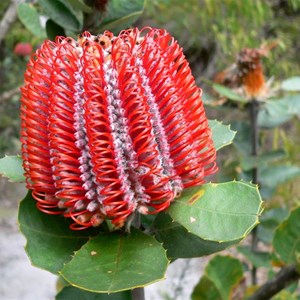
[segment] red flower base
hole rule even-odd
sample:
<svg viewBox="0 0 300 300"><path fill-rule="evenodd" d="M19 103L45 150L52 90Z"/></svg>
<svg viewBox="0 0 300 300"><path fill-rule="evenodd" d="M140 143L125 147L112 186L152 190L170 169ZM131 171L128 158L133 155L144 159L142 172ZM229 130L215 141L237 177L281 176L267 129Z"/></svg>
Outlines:
<svg viewBox="0 0 300 300"><path fill-rule="evenodd" d="M22 122L21 134L22 150L27 187L32 190L39 209L44 212L54 214L62 214L73 219L72 229L82 229L100 224L105 219L111 219L116 226L121 227L132 213L136 211L143 214L156 213L166 209L183 188L203 184L205 176L216 172L216 154L201 99L201 91L196 85L188 64L178 44L165 30L145 28L140 31L136 29L124 31L116 37L110 32L95 36L85 31L76 41L71 38L57 37L55 42L45 41L37 52L32 56L25 74L25 84L22 90L21 118Z"/></svg>

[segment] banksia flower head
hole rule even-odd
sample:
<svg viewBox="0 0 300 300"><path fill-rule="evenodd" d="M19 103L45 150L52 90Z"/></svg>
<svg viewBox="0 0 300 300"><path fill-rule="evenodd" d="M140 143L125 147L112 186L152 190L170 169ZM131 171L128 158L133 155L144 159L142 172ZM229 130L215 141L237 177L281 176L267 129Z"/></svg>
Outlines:
<svg viewBox="0 0 300 300"><path fill-rule="evenodd" d="M140 31L136 29L123 31L117 37L107 31L102 34L95 36L85 31L76 41L71 38L57 37L55 42L45 41L31 58L25 76L25 84L22 89L21 122L21 134L23 163L27 185L37 202L37 206L41 211L52 214L62 214L73 219L72 229L80 229L100 225L103 220L110 219L117 228L123 226L129 216L135 212L146 214L153 214L167 209L174 198L180 195L182 189L204 183L204 177L216 171L216 155L201 98L201 93L195 82L188 64L177 42L165 30L145 28Z"/></svg>
<svg viewBox="0 0 300 300"><path fill-rule="evenodd" d="M237 61L238 75L246 93L250 97L258 97L266 93L266 85L261 60L261 56L264 54L259 49L255 49L245 48L239 53Z"/></svg>
<svg viewBox="0 0 300 300"><path fill-rule="evenodd" d="M233 89L238 93L250 99L253 98L265 98L270 95L270 90L269 88L270 82L266 82L265 79L263 67L261 59L267 56L272 49L278 45L279 41L276 40L270 43L261 45L259 48L245 48L240 51L237 57L236 62L224 70L215 74L213 80L215 82L226 86Z"/></svg>

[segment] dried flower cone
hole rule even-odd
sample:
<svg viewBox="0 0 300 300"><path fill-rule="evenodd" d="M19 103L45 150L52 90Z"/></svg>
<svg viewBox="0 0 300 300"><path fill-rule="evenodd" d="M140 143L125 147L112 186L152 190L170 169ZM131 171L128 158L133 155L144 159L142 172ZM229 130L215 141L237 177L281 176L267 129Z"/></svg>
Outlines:
<svg viewBox="0 0 300 300"><path fill-rule="evenodd" d="M102 35L94 36L86 32L76 41L70 38L58 37L55 42L45 41L29 62L25 77L25 84L22 90L21 118L22 122L21 134L22 150L27 187L31 189L40 211L53 214L62 214L73 219L72 229L82 229L92 226L98 226L104 219L111 219L116 226L123 226L129 216L136 211L143 214L156 213L166 209L183 188L203 184L205 176L216 172L216 155L200 95L200 90L196 85L188 64L177 42L164 30L145 28L140 31L136 29L121 32L116 38L112 33L106 32Z"/></svg>
<svg viewBox="0 0 300 300"><path fill-rule="evenodd" d="M245 48L239 53L237 61L238 75L246 93L250 98L254 97L260 97L266 93L266 86L261 59L262 54L260 49L255 49Z"/></svg>

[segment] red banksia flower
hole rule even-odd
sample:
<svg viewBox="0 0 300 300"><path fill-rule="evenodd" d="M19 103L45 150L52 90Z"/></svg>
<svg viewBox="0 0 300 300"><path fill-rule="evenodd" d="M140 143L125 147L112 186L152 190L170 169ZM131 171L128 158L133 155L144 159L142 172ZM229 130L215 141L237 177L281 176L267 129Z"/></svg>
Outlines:
<svg viewBox="0 0 300 300"><path fill-rule="evenodd" d="M132 213L153 214L167 209L174 198L180 194L182 189L204 183L204 177L216 171L216 155L201 98L201 92L196 85L188 64L177 42L165 30L145 28L140 31L136 29L124 31L115 37L110 31L96 37L85 31L76 41L71 38L57 37L56 42L45 41L31 58L25 76L25 84L22 89L21 122L21 134L23 163L27 185L37 202L37 206L41 211L52 214L62 214L73 219L72 229L82 229L92 226L98 226L104 219L111 219L114 226L121 227Z"/></svg>

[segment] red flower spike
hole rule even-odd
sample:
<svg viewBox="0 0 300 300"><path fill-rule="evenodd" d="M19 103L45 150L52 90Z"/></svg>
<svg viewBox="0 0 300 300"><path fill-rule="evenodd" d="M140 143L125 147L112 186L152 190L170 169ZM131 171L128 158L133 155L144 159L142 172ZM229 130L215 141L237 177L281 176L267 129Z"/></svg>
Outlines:
<svg viewBox="0 0 300 300"><path fill-rule="evenodd" d="M145 28L140 31L136 29L121 32L117 37L107 31L102 35L94 36L87 32L83 33L76 42L71 38L58 37L55 42L45 41L39 50L32 56L25 74L25 84L22 90L21 121L21 133L23 164L28 188L32 190L39 209L44 212L52 214L61 214L74 220L71 228L76 230L99 225L106 219L111 219L117 228L123 226L129 216L136 211L143 214L153 214L166 209L182 189L204 183L204 177L214 173L217 169L215 161L216 155L201 98L201 91L196 85L188 64L177 42L164 30Z"/></svg>

